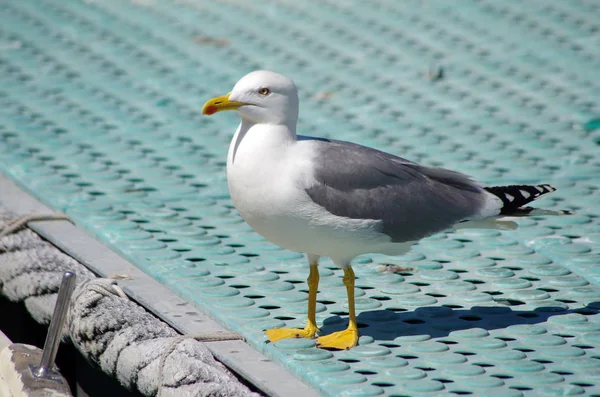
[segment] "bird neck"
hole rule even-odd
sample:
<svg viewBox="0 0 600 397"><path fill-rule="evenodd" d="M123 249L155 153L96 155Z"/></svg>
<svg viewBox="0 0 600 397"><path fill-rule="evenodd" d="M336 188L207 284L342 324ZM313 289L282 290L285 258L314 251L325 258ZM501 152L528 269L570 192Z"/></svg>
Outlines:
<svg viewBox="0 0 600 397"><path fill-rule="evenodd" d="M247 131L256 126L271 126L274 130L276 129L282 133L284 133L295 140L296 135L296 131L297 119L294 119L288 122L285 121L276 123L259 123L245 117L241 117L240 129Z"/></svg>
<svg viewBox="0 0 600 397"><path fill-rule="evenodd" d="M246 135L251 134L253 139L258 139L268 141L274 144L283 144L296 141L296 122L290 123L280 123L276 124L262 123L257 123L248 119L242 118L237 134L239 139L244 139ZM262 136L260 135L268 135L269 136Z"/></svg>
<svg viewBox="0 0 600 397"><path fill-rule="evenodd" d="M235 161L240 150L251 153L255 156L260 155L260 153L279 154L283 153L282 149L291 145L297 141L295 126L291 127L284 124L272 124L256 123L252 121L242 119L242 120L231 143L228 161L233 164Z"/></svg>

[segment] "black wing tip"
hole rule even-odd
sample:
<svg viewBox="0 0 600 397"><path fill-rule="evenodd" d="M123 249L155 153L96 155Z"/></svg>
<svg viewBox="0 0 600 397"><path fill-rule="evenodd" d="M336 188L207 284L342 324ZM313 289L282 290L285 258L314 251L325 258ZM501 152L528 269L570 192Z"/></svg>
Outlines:
<svg viewBox="0 0 600 397"><path fill-rule="evenodd" d="M523 215L531 213L535 208L524 206L544 195L551 193L557 190L555 187L549 184L541 184L537 185L515 185L503 186L487 187L484 189L493 194L503 202L503 206L501 210L501 214L508 215ZM559 213L555 211L557 215Z"/></svg>
<svg viewBox="0 0 600 397"><path fill-rule="evenodd" d="M549 191L548 192L548 193L553 192L558 190L557 188L549 184L542 184L540 185L535 185L535 186L543 188ZM545 194L547 193L542 193Z"/></svg>

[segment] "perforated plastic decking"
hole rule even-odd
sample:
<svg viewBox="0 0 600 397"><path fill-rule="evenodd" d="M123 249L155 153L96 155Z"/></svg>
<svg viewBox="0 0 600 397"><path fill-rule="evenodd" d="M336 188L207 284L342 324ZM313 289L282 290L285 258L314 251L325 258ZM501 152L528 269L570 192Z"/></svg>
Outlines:
<svg viewBox="0 0 600 397"><path fill-rule="evenodd" d="M457 1L312 1L13 0L0 2L0 167L47 203L64 211L181 296L203 308L326 395L368 396L469 395L479 396L600 395L600 236L598 183L600 172L600 4L597 0ZM243 74L257 68L273 69L294 78L302 92L300 132L357 141L393 152L416 161L458 169L488 183L546 182L561 189L539 205L578 210L577 216L524 219L518 231L473 230L437 235L424 241L407 257L363 256L355 262L361 340L358 348L341 352L318 351L311 340L290 340L264 345L262 328L304 324L307 266L301 254L284 251L264 241L242 222L229 202L224 170L227 147L237 122L235 113L204 119L198 110L207 98L227 92ZM338 268L324 260L317 315L325 333L345 326L345 293ZM390 263L414 268L403 273L381 273L377 266Z"/></svg>

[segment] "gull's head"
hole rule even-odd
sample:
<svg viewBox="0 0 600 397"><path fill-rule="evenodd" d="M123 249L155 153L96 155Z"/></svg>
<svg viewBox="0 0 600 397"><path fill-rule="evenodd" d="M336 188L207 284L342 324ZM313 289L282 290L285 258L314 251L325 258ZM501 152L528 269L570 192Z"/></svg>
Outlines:
<svg viewBox="0 0 600 397"><path fill-rule="evenodd" d="M246 75L239 80L229 94L208 100L204 105L202 113L206 115L211 115L219 111L232 110L237 110L242 118L251 122L259 124L283 124L295 127L298 115L298 96L296 86L292 80L282 75L268 71L255 71Z"/></svg>

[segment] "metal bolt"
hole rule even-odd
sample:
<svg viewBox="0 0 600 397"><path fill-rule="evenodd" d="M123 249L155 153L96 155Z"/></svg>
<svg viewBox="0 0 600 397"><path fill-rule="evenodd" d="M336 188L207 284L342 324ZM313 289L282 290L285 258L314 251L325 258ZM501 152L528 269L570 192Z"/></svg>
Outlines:
<svg viewBox="0 0 600 397"><path fill-rule="evenodd" d="M69 301L75 286L76 274L72 272L64 272L59 290L55 308L52 317L45 342L41 360L39 367L33 367L33 376L37 378L54 379L51 375L60 341L68 309Z"/></svg>

